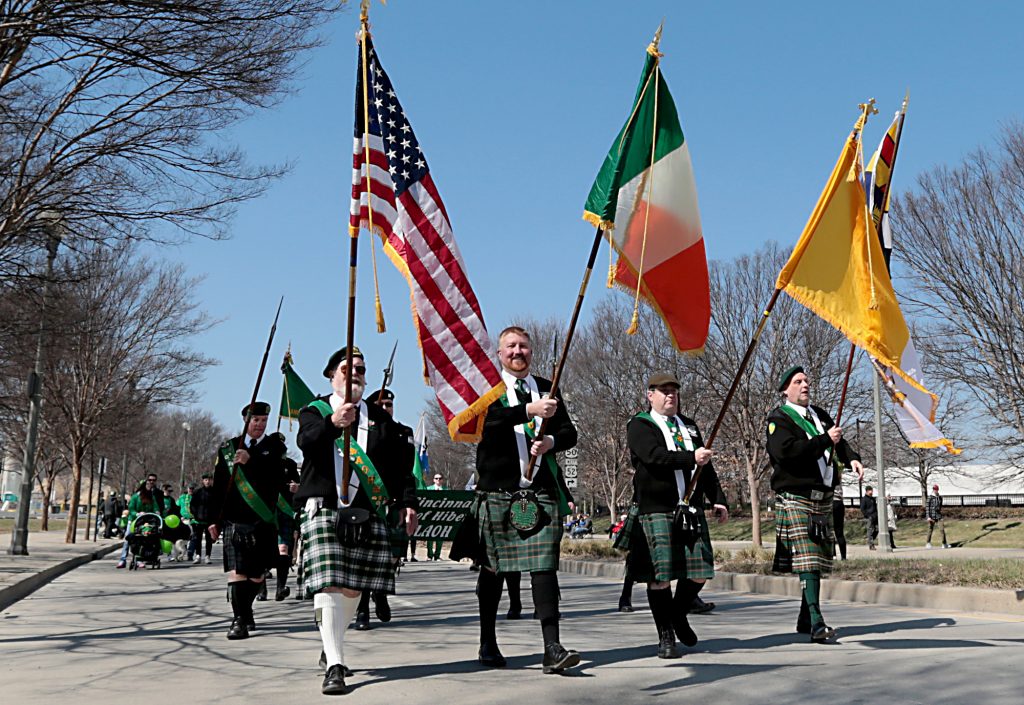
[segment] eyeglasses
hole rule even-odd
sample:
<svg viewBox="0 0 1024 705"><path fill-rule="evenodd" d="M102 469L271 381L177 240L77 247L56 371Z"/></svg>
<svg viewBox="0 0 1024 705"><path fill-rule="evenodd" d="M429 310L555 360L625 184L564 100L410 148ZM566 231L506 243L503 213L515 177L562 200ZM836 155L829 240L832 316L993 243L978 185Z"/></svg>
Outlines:
<svg viewBox="0 0 1024 705"><path fill-rule="evenodd" d="M384 401L380 404L385 407L393 407L393 402L389 401Z"/></svg>

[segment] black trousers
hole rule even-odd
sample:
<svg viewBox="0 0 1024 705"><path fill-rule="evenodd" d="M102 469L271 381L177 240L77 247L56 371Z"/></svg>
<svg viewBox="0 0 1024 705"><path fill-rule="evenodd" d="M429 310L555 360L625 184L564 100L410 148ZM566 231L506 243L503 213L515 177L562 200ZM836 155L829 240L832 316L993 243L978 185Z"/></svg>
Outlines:
<svg viewBox="0 0 1024 705"><path fill-rule="evenodd" d="M192 522L191 527L192 533L188 548L188 553L192 555L202 555L202 549L203 539L205 536L206 546L205 554L208 558L212 553L213 541L209 531L209 525Z"/></svg>
<svg viewBox="0 0 1024 705"><path fill-rule="evenodd" d="M833 500L833 525L836 544L839 550L841 558L845 560L847 556L847 545L844 532L845 512L845 506L842 500Z"/></svg>

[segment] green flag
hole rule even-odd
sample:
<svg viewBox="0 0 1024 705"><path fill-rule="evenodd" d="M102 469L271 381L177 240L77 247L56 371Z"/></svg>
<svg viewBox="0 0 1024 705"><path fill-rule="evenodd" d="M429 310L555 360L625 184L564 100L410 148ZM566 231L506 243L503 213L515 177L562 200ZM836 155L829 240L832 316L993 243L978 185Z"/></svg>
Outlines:
<svg viewBox="0 0 1024 705"><path fill-rule="evenodd" d="M293 360L291 355L288 351L285 355L281 369L284 376L282 396L279 415L283 418L297 419L300 409L307 405L315 399L315 395L301 379L292 366Z"/></svg>

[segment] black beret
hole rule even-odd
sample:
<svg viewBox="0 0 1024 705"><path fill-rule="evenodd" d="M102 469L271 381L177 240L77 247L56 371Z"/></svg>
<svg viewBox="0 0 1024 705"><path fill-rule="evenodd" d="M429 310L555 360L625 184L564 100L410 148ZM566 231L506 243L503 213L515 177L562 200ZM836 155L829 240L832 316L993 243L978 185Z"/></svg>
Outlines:
<svg viewBox="0 0 1024 705"><path fill-rule="evenodd" d="M394 401L395 396L392 390L384 388L386 389L375 391L367 397L366 401L370 404L377 404L380 400L389 401Z"/></svg>
<svg viewBox="0 0 1024 705"><path fill-rule="evenodd" d="M343 359L347 358L347 345L331 355L322 374L327 378L331 378L333 372ZM352 346L352 356L363 358L361 351L357 346Z"/></svg>
<svg viewBox="0 0 1024 705"><path fill-rule="evenodd" d="M252 406L252 416L268 416L271 411L271 407L269 403L260 401L256 401ZM250 405L248 404L241 410L242 417L245 418L248 414Z"/></svg>
<svg viewBox="0 0 1024 705"><path fill-rule="evenodd" d="M798 373L804 372L804 368L799 365L795 365L786 370L780 378L777 390L781 392L787 388L793 376L794 376Z"/></svg>

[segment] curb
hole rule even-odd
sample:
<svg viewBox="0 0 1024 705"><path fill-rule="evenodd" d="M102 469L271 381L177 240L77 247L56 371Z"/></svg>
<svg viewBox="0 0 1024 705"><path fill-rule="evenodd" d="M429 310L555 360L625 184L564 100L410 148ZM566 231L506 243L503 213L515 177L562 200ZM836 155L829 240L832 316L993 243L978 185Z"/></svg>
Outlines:
<svg viewBox="0 0 1024 705"><path fill-rule="evenodd" d="M893 606L923 608L953 612L991 613L1024 617L1024 590L1006 590L841 580L825 578L822 582L821 599ZM795 577L716 572L715 576L709 583L711 589L796 597L800 595L799 579ZM623 579L625 567L623 562L590 561L561 558L558 570L593 577Z"/></svg>
<svg viewBox="0 0 1024 705"><path fill-rule="evenodd" d="M115 544L95 549L87 553L79 555L47 568L16 583L0 590L0 611L5 610L14 604L55 579L79 566L100 558L120 549L120 544Z"/></svg>

